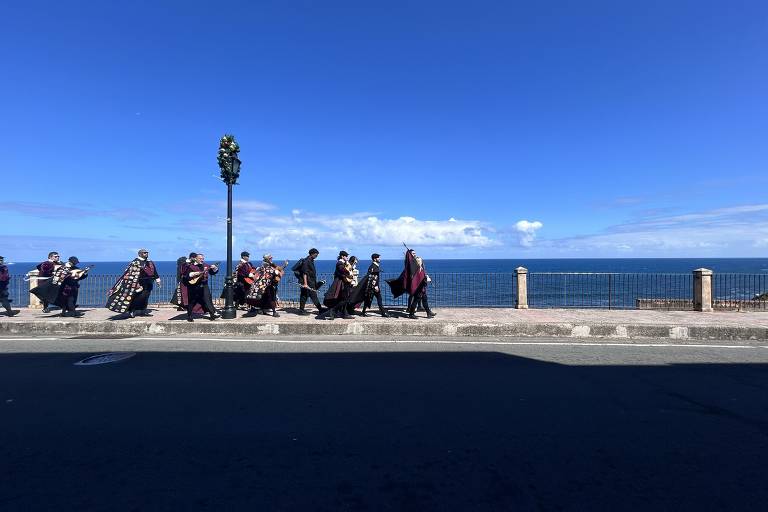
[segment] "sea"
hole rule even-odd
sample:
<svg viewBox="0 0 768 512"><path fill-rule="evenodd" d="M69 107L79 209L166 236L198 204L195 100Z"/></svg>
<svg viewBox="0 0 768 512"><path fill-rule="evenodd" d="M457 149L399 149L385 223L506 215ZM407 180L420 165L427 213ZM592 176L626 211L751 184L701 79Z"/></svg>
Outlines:
<svg viewBox="0 0 768 512"><path fill-rule="evenodd" d="M425 265L432 280L429 287L430 305L434 307L510 307L515 305L516 297L515 269L522 266L528 269L528 301L531 307L567 307L632 309L651 302L669 307L686 309L692 307L693 270L704 267L713 271L713 294L716 300L745 301L768 292L768 257L762 258L660 258L558 259L426 259ZM81 305L96 307L104 305L108 291L127 265L128 261L90 262L84 259L79 267L92 266L88 279L83 280L78 301ZM19 262L10 266L11 279L9 293L15 304L21 306L28 305L29 287L23 276L26 272L35 268L38 262ZM175 289L176 261L155 261L164 284L152 292L153 303L167 302ZM280 283L278 295L285 304L296 303L300 289L290 270ZM381 264L384 279L396 278L403 268L403 260L384 260ZM331 283L335 260L315 260L319 278ZM224 271L211 278L210 285L214 297L218 297L224 285ZM382 289L386 305L405 306L405 297L393 298L385 285ZM358 267L362 277L371 261L361 260Z"/></svg>

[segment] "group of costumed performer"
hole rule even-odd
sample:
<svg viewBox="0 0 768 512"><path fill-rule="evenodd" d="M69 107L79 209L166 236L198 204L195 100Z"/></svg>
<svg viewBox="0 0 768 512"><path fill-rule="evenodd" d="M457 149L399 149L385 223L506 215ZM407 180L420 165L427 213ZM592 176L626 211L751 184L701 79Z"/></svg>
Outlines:
<svg viewBox="0 0 768 512"><path fill-rule="evenodd" d="M160 285L161 283L156 266L149 258L149 252L145 249L140 249L137 256L127 267L110 290L106 307L111 311L122 314L125 318L138 316L149 316L148 306L149 298L155 283Z"/></svg>
<svg viewBox="0 0 768 512"><path fill-rule="evenodd" d="M427 314L427 318L431 318L437 315L429 307L427 292L428 283L432 281L427 274L425 266L421 257L417 256L415 251L406 247L404 269L398 278L387 280L386 281L390 287L393 297L396 298L406 293L408 294L408 304L407 308L408 318L412 319L416 319L415 312L420 302Z"/></svg>
<svg viewBox="0 0 768 512"><path fill-rule="evenodd" d="M79 260L76 256L71 256L64 265L59 265L55 267L50 278L31 290L30 293L34 294L45 304L54 304L58 306L62 309L62 316L82 316L83 313L76 311L80 284L80 281L88 277L88 272L92 266L87 267L83 269L78 268Z"/></svg>
<svg viewBox="0 0 768 512"><path fill-rule="evenodd" d="M262 261L262 265L256 268L251 272L250 277L253 281L247 291L245 301L250 307L250 314L256 314L260 311L264 314L270 314L274 317L281 316L277 313L278 299L277 290L280 281L288 264L287 259L282 266L273 263L271 254L264 254Z"/></svg>

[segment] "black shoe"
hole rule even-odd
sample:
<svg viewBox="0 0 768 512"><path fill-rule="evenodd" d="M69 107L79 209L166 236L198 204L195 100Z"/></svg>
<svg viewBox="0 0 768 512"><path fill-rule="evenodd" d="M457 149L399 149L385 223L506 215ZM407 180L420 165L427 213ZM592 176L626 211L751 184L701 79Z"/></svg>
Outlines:
<svg viewBox="0 0 768 512"><path fill-rule="evenodd" d="M361 312L360 316L364 317L368 317L373 315L370 315L365 312Z"/></svg>
<svg viewBox="0 0 768 512"><path fill-rule="evenodd" d="M7 316L11 317L16 315L20 313L20 311L18 310L11 310L7 312Z"/></svg>
<svg viewBox="0 0 768 512"><path fill-rule="evenodd" d="M298 312L299 315L306 316L310 315L310 313L302 309Z"/></svg>
<svg viewBox="0 0 768 512"><path fill-rule="evenodd" d="M390 317L389 313L385 311L381 311L380 314L382 317L386 318Z"/></svg>
<svg viewBox="0 0 768 512"><path fill-rule="evenodd" d="M273 311L272 314L273 317L280 317L280 315L275 311Z"/></svg>
<svg viewBox="0 0 768 512"><path fill-rule="evenodd" d="M436 313L432 312L433 311L428 311L427 314L427 318L432 318L436 316Z"/></svg>
<svg viewBox="0 0 768 512"><path fill-rule="evenodd" d="M347 313L345 313L341 318L346 320L351 319L353 319L353 316Z"/></svg>
<svg viewBox="0 0 768 512"><path fill-rule="evenodd" d="M409 319L417 319L417 318L414 313L410 313L408 316Z"/></svg>
<svg viewBox="0 0 768 512"><path fill-rule="evenodd" d="M50 308L43 308L42 312L45 313L50 313Z"/></svg>
<svg viewBox="0 0 768 512"><path fill-rule="evenodd" d="M209 317L209 321L214 321L218 319L220 317L217 315L210 315Z"/></svg>
<svg viewBox="0 0 768 512"><path fill-rule="evenodd" d="M194 322L194 319L191 317L187 317L187 322Z"/></svg>
<svg viewBox="0 0 768 512"><path fill-rule="evenodd" d="M72 316L75 317L79 317L77 318L84 316L84 313L82 312L76 312L78 311L74 312Z"/></svg>
<svg viewBox="0 0 768 512"><path fill-rule="evenodd" d="M330 310L328 309L330 308L320 307L318 309L318 314L323 314Z"/></svg>
<svg viewBox="0 0 768 512"><path fill-rule="evenodd" d="M130 311L127 313L129 318L135 318L135 311Z"/></svg>

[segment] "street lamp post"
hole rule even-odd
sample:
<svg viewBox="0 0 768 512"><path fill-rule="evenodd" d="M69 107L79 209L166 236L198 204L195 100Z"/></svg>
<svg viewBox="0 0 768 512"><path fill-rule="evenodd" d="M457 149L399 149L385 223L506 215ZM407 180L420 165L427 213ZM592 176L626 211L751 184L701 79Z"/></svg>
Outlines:
<svg viewBox="0 0 768 512"><path fill-rule="evenodd" d="M236 318L236 309L233 299L232 254L232 205L233 185L236 184L239 176L241 162L237 156L239 148L232 135L226 135L220 140L219 159L219 163L221 170L222 181L226 183L228 188L227 207L227 251L226 272L224 294L225 304L222 314L222 319L232 319Z"/></svg>
<svg viewBox="0 0 768 512"><path fill-rule="evenodd" d="M225 298L225 306L222 315L222 319L232 319L236 318L236 309L233 299L233 286L234 286L232 274L232 193L233 183L230 179L227 183L228 188L227 209L227 250L226 273L224 294ZM231 160L231 164L234 176L239 173L240 161L237 157L233 156Z"/></svg>

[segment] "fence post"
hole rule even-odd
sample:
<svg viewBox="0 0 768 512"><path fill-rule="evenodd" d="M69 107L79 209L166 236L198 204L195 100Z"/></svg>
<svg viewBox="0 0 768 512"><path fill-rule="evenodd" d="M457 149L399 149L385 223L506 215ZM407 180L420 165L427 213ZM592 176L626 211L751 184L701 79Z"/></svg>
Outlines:
<svg viewBox="0 0 768 512"><path fill-rule="evenodd" d="M39 280L39 270L35 269L28 272L29 280L29 291L38 286ZM36 295L29 293L28 308L41 309L42 307L42 303Z"/></svg>
<svg viewBox="0 0 768 512"><path fill-rule="evenodd" d="M701 268L693 270L693 302L695 311L712 312L712 279L713 271L705 268Z"/></svg>
<svg viewBox="0 0 768 512"><path fill-rule="evenodd" d="M517 284L516 299L515 309L528 309L527 290L527 278L528 270L522 266L515 269L516 280Z"/></svg>

